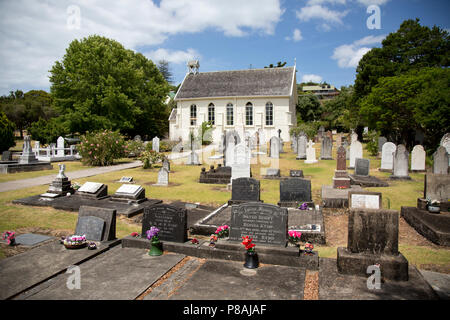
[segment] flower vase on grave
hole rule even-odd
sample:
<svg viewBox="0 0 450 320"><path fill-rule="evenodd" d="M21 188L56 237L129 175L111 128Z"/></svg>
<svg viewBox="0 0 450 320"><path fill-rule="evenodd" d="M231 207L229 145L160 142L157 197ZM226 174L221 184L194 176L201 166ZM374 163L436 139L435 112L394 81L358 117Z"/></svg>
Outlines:
<svg viewBox="0 0 450 320"><path fill-rule="evenodd" d="M158 240L152 240L151 243L151 247L149 251L149 255L152 256L159 256L163 254L162 245L162 243Z"/></svg>
<svg viewBox="0 0 450 320"><path fill-rule="evenodd" d="M253 269L258 268L259 264L259 261L257 253L254 251L247 251L246 253L244 267L249 269Z"/></svg>

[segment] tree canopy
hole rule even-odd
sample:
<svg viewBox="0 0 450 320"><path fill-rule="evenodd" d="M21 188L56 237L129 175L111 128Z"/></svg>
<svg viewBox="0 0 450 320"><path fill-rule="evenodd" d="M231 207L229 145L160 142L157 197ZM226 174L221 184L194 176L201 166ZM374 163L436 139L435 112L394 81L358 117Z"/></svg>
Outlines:
<svg viewBox="0 0 450 320"><path fill-rule="evenodd" d="M14 124L10 121L8 119L6 115L1 110L0 112L0 152L6 151L7 150L11 147L15 146L14 133Z"/></svg>
<svg viewBox="0 0 450 320"><path fill-rule="evenodd" d="M62 61L57 61L50 71L51 92L54 106L61 115L58 119L73 133L81 133L103 129L120 130L121 133L131 136L138 134L145 136L163 135L167 129L167 123L168 111L164 101L169 91L169 86L154 63L141 54L124 48L119 42L98 35L94 35L80 40L75 40L71 42Z"/></svg>

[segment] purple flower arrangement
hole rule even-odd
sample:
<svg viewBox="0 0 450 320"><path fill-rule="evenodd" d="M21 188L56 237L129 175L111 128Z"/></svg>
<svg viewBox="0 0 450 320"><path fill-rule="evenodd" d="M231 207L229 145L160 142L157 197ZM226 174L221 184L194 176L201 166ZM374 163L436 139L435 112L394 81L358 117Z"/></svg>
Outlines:
<svg viewBox="0 0 450 320"><path fill-rule="evenodd" d="M147 229L146 236L147 234L147 239L154 241L159 241L158 236L160 229L157 228L153 226L148 230Z"/></svg>

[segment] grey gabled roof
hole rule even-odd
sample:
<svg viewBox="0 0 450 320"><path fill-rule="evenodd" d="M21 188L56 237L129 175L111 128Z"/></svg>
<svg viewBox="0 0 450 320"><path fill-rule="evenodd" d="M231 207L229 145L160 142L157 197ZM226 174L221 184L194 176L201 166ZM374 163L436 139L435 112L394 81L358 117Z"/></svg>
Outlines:
<svg viewBox="0 0 450 320"><path fill-rule="evenodd" d="M184 99L201 98L248 96L291 96L291 88L293 81L295 67L287 67L285 68L276 68L254 69L230 71L207 72L195 74L187 74L174 100Z"/></svg>

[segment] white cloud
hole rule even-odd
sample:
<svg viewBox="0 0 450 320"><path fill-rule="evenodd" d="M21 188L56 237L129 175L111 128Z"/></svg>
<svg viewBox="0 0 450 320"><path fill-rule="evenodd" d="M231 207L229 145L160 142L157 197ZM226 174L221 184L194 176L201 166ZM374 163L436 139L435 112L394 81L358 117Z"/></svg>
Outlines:
<svg viewBox="0 0 450 320"><path fill-rule="evenodd" d="M313 5L311 6L307 6L300 9L300 11L296 11L297 18L301 21L307 22L313 19L319 19L324 20L331 23L343 24L342 18L344 18L348 13L348 11L339 12L339 11L329 9L320 5Z"/></svg>
<svg viewBox="0 0 450 320"><path fill-rule="evenodd" d="M336 48L335 49L331 58L337 61L339 68L356 68L360 60L371 48L363 46L367 45L380 43L385 38L385 34L380 36L369 36L355 41L351 44L342 45Z"/></svg>
<svg viewBox="0 0 450 320"><path fill-rule="evenodd" d="M292 37L285 37L285 40L289 40L287 41L293 40L295 42L301 41L303 38L301 31L298 29L294 29Z"/></svg>
<svg viewBox="0 0 450 320"><path fill-rule="evenodd" d="M195 50L191 48L187 49L187 51L177 50L170 50L162 48L152 51L143 53L146 57L150 59L156 63L161 60L165 60L170 63L179 64L184 64L188 61L194 59L200 59L201 55Z"/></svg>
<svg viewBox="0 0 450 320"><path fill-rule="evenodd" d="M322 81L322 77L318 75L312 74L306 74L302 76L302 82L305 83L310 82L321 83Z"/></svg>
<svg viewBox="0 0 450 320"><path fill-rule="evenodd" d="M383 5L390 1L391 0L355 0L359 3L365 6L376 5Z"/></svg>
<svg viewBox="0 0 450 320"><path fill-rule="evenodd" d="M127 48L135 50L145 46L159 46L172 35L202 32L211 29L222 33L230 37L241 37L252 33L272 34L283 13L279 0L237 0L221 1L199 0L195 1L185 0L161 0L158 5L155 0L131 0L123 1L91 0L65 1L57 0L35 1L18 0L14 1L0 1L0 65L3 74L0 78L0 95L17 88L44 88L49 86L48 72L56 60L61 60L70 41L97 34L119 41ZM68 21L75 16L67 13L68 6L75 4L80 10L80 29L68 29ZM166 51L174 61L183 56L182 52L189 53L189 49L183 48L179 51Z"/></svg>
<svg viewBox="0 0 450 320"><path fill-rule="evenodd" d="M307 5L311 6L312 5L320 5L326 3L328 3L334 5L338 4L339 5L344 5L346 4L346 0L309 0L307 3Z"/></svg>

